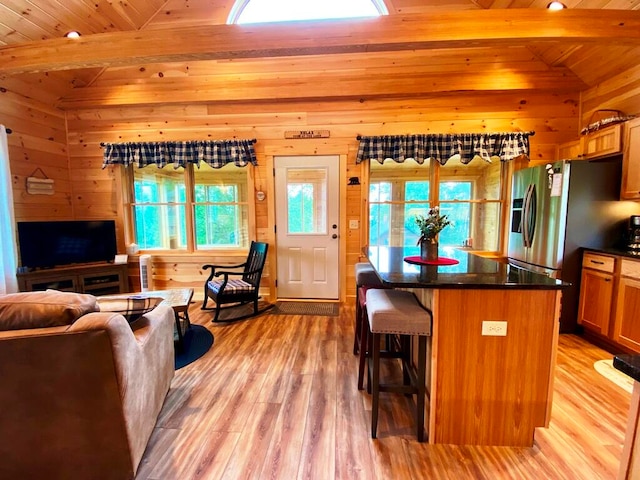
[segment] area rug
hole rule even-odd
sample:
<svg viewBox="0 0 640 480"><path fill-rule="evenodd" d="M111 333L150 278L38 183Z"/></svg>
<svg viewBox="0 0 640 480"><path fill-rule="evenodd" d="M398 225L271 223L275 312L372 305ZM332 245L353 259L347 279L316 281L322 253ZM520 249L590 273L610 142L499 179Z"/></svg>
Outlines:
<svg viewBox="0 0 640 480"><path fill-rule="evenodd" d="M185 334L184 339L184 348L180 350L176 342L175 365L175 371L189 364L202 357L212 347L214 340L214 336L206 327L199 325L192 324Z"/></svg>
<svg viewBox="0 0 640 480"><path fill-rule="evenodd" d="M305 315L328 316L339 316L339 303L321 302L288 302L282 301L277 303L271 311L271 314L287 315Z"/></svg>
<svg viewBox="0 0 640 480"><path fill-rule="evenodd" d="M613 361L611 358L606 360L599 360L594 363L594 369L599 373L620 387L631 393L633 389L633 379L617 369L613 365Z"/></svg>

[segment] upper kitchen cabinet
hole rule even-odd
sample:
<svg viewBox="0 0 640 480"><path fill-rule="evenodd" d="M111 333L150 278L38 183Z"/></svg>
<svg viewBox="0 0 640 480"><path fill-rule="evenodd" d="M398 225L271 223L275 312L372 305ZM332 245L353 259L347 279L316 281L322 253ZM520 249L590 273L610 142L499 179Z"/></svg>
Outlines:
<svg viewBox="0 0 640 480"><path fill-rule="evenodd" d="M626 200L640 200L640 117L638 117L625 123L625 133L622 176L621 199Z"/></svg>
<svg viewBox="0 0 640 480"><path fill-rule="evenodd" d="M557 156L557 160L563 160L580 159L582 156L583 147L582 146L582 138L574 141L568 142L558 145Z"/></svg>
<svg viewBox="0 0 640 480"><path fill-rule="evenodd" d="M616 124L591 132L577 140L558 145L557 160L565 160L572 159L587 160L606 157L622 153L622 124Z"/></svg>
<svg viewBox="0 0 640 480"><path fill-rule="evenodd" d="M600 158L618 154L622 152L622 124L615 124L590 133L582 138L583 142L582 159L589 159Z"/></svg>

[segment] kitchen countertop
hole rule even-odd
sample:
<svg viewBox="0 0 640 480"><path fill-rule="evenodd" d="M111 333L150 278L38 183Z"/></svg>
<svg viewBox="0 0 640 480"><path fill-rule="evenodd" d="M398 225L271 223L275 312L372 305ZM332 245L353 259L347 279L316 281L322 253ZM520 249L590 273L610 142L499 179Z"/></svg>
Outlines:
<svg viewBox="0 0 640 480"><path fill-rule="evenodd" d="M425 266L410 264L404 261L405 257L419 255L419 247L369 247L368 257L385 286L397 288L420 288L487 289L559 289L569 286L569 284L552 278L511 265L504 261L478 256L468 251L451 247L440 247L440 256L457 259L459 264L447 266Z"/></svg>
<svg viewBox="0 0 640 480"><path fill-rule="evenodd" d="M610 248L595 248L585 247L584 250L587 251L591 251L599 253L607 254L630 258L640 260L640 250L630 250L622 248L618 248L614 247Z"/></svg>
<svg viewBox="0 0 640 480"><path fill-rule="evenodd" d="M640 381L640 355L624 354L614 356L613 365L614 367L632 378L636 381Z"/></svg>

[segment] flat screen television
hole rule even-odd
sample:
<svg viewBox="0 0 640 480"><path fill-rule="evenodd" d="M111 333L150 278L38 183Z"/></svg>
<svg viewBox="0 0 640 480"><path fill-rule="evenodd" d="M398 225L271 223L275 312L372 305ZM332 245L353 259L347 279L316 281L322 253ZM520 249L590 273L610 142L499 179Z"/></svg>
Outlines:
<svg viewBox="0 0 640 480"><path fill-rule="evenodd" d="M21 267L29 269L48 268L73 264L79 264L103 262L112 262L117 252L117 246L115 226L115 220L103 220L99 221L55 221L17 222L17 228Z"/></svg>

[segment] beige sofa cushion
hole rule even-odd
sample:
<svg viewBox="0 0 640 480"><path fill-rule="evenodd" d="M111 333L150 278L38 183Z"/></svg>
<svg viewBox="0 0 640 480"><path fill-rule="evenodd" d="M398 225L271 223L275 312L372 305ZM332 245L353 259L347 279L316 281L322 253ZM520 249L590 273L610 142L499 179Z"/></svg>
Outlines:
<svg viewBox="0 0 640 480"><path fill-rule="evenodd" d="M53 289L42 292L28 292L4 295L0 295L0 331L52 327L72 324L76 320L87 313L98 311L96 299L93 295L57 291Z"/></svg>

